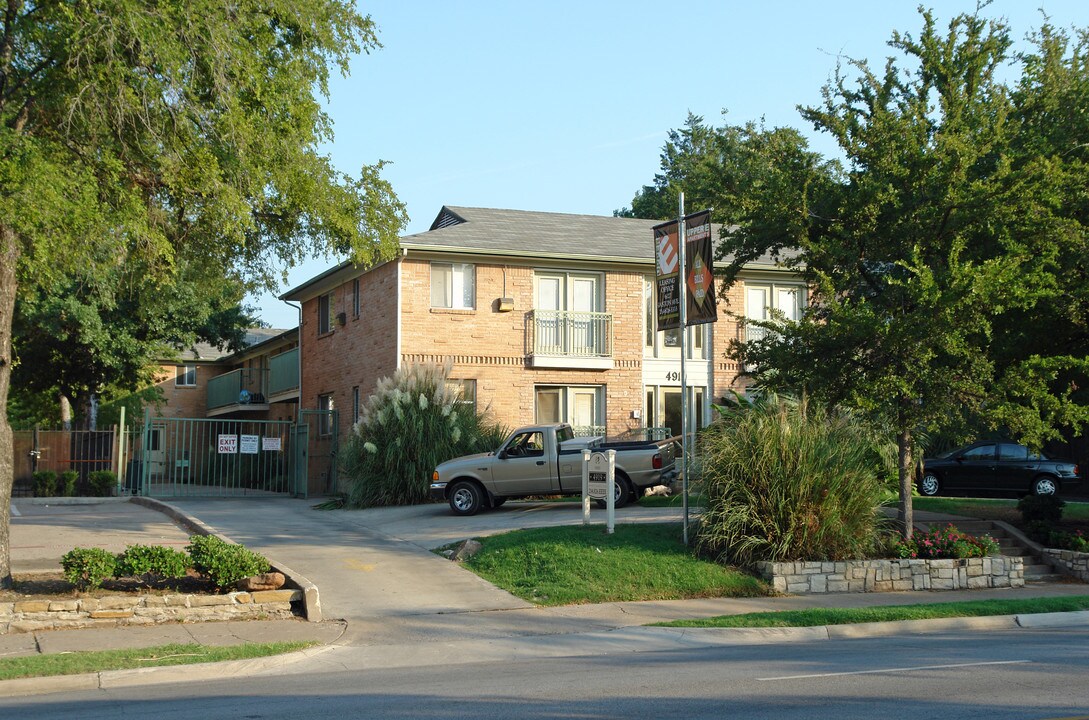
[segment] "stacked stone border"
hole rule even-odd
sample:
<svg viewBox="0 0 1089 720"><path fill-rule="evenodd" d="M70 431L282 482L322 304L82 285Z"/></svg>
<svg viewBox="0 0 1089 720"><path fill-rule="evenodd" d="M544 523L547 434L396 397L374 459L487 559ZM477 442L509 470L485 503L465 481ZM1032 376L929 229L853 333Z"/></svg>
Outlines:
<svg viewBox="0 0 1089 720"><path fill-rule="evenodd" d="M293 617L292 602L302 601L303 591L296 589L269 591L237 592L221 595L193 595L187 594L124 596L55 600L34 600L0 603L0 633L141 625L152 625L169 622L194 622L247 619L289 619Z"/></svg>
<svg viewBox="0 0 1089 720"><path fill-rule="evenodd" d="M1089 582L1089 553L1078 552L1052 548L1044 548L1042 551L1044 559L1056 569L1074 577L1084 582Z"/></svg>
<svg viewBox="0 0 1089 720"><path fill-rule="evenodd" d="M1018 557L993 556L981 558L930 560L916 559L866 560L835 562L806 561L773 563L769 562L757 562L757 570L779 593L810 594L834 592L876 592L979 589L981 588L1024 587L1023 559Z"/></svg>
<svg viewBox="0 0 1089 720"><path fill-rule="evenodd" d="M273 619L292 618L298 610L311 622L323 621L318 588L305 577L272 559L272 570L285 575L284 589L270 591L236 592L220 595L175 594L171 595L111 596L96 598L30 601L0 603L0 634L11 632L30 632L39 630L151 625L169 622L198 622L249 619ZM102 502L132 502L165 514L192 534L217 536L229 542L233 541L200 521L187 515L173 505L145 497L75 499L70 504L96 504Z"/></svg>

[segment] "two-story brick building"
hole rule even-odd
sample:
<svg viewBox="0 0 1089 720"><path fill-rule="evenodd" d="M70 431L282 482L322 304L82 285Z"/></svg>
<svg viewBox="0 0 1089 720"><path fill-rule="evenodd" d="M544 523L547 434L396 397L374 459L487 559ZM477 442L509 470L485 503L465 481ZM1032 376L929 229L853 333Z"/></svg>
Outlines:
<svg viewBox="0 0 1089 720"><path fill-rule="evenodd" d="M444 207L428 231L401 238L398 257L368 269L343 263L283 294L283 299L302 303L300 406L340 410L341 433L355 420L378 379L409 363L451 363L453 379L466 397L507 425L561 420L612 437L645 427L669 427L674 434L681 430L680 333L655 329L653 228L657 221L494 209ZM729 292L717 323L690 328L686 369L692 421L698 426L710 419L710 402L738 386L738 367L723 354L730 340L739 337L740 327L725 310L765 319L772 307L796 318L806 297L803 284L771 261L752 264Z"/></svg>

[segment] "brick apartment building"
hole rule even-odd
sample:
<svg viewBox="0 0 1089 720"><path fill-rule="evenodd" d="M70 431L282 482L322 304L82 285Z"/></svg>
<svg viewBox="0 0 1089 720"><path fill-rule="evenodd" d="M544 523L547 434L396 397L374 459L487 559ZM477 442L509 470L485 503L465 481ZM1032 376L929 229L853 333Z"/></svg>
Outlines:
<svg viewBox="0 0 1089 720"><path fill-rule="evenodd" d="M340 426L325 431L344 433L379 380L404 364L451 363L451 377L467 398L510 427L531 422L565 421L588 432L617 436L649 426L680 432L681 399L679 331L656 331L653 307L653 220L444 206L428 231L401 238L397 258L364 270L345 262L285 293L282 298L302 304L300 401L303 408L339 409ZM738 385L738 367L723 354L729 342L742 331L729 312L765 319L772 307L796 318L806 297L800 279L769 262L751 264L721 303L718 323L689 328L687 371L692 421L697 427L710 420L710 403Z"/></svg>

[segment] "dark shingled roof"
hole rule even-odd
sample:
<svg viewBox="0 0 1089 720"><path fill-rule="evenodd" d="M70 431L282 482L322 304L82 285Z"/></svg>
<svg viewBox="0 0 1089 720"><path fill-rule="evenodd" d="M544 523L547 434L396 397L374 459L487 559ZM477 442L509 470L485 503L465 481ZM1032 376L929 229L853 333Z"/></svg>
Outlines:
<svg viewBox="0 0 1089 720"><path fill-rule="evenodd" d="M198 342L191 347L178 352L179 360L215 361L233 354L223 347L215 346L208 343ZM248 348L279 336L290 331L283 329L254 327L247 329L244 341L245 347Z"/></svg>

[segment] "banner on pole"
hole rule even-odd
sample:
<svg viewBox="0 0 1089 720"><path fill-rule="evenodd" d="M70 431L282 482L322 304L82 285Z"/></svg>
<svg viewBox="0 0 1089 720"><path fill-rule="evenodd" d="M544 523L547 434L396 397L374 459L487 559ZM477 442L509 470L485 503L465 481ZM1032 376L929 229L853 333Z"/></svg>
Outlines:
<svg viewBox="0 0 1089 720"><path fill-rule="evenodd" d="M685 217L686 240L684 281L686 285L686 324L690 326L717 321L717 302L713 278L713 242L709 209ZM677 221L670 221L654 227L656 278L656 310L658 331L680 328L681 276Z"/></svg>

